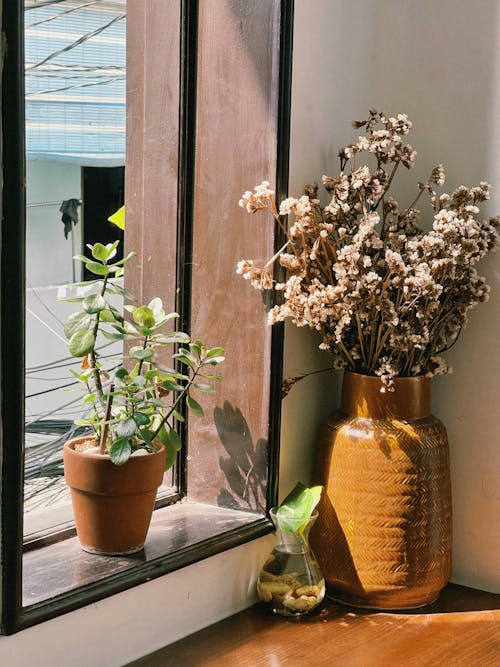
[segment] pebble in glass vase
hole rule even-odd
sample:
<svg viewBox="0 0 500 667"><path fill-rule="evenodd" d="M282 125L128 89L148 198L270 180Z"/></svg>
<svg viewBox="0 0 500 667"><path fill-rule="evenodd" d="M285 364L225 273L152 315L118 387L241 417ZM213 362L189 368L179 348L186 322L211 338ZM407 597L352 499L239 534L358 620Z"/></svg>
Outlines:
<svg viewBox="0 0 500 667"><path fill-rule="evenodd" d="M290 530L290 522L286 527L281 524L277 517L278 508L272 508L269 513L275 526L278 542L268 558L260 573L257 584L257 589L260 600L267 603L272 612L284 616L302 616L317 608L321 603L325 594L325 583L323 575L309 544L309 531L318 515L316 511L311 515L304 530L299 532Z"/></svg>

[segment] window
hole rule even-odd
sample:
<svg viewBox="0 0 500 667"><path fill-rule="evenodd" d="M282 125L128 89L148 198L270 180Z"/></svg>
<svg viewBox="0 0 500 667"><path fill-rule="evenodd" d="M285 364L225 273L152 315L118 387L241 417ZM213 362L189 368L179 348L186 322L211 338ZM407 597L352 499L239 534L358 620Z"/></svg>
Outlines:
<svg viewBox="0 0 500 667"><path fill-rule="evenodd" d="M222 344L226 349L224 379L206 421L187 426L187 460L179 469L178 487L188 502L158 511L170 514L179 530L186 525L186 507L195 507L205 525L218 523L211 516L244 516L246 520L226 521L217 533L182 534L167 547L161 535L150 551L121 565L104 558L73 568L80 578L68 588L62 581L61 563L51 570L51 549L71 548L71 541L32 552L23 560L21 546L22 533L24 320L24 191L22 10L17 3L3 3L3 30L8 44L2 83L3 153L3 191L1 268L2 428L2 495L3 631L9 633L150 579L270 531L264 510L276 501L281 331L267 327L262 299L235 276L235 262L243 256L265 256L276 242L274 228L258 237L236 205L241 193L275 172L278 197L286 191L290 80L292 3L285 1L204 0L162 2L128 2L128 96L126 186L127 226L126 245L137 250L142 260L126 277L129 286L145 300L157 294L181 314L181 327L192 329L210 344ZM28 574L34 557L51 580L52 592L44 599L23 603L22 573Z"/></svg>

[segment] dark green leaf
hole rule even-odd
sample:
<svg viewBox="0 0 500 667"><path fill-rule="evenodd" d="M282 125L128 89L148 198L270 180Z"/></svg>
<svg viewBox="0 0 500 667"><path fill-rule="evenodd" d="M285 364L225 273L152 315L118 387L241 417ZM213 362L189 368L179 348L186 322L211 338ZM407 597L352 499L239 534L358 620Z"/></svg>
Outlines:
<svg viewBox="0 0 500 667"><path fill-rule="evenodd" d="M199 403L194 399L190 396L188 396L187 400L187 404L189 408L193 413L195 415L199 417L203 417L204 413L203 409Z"/></svg>
<svg viewBox="0 0 500 667"><path fill-rule="evenodd" d="M124 380L128 375L128 371L125 367L121 366L115 370L115 376L119 378L120 380Z"/></svg>
<svg viewBox="0 0 500 667"><path fill-rule="evenodd" d="M182 363L192 368L196 365L194 361L191 359L182 354L175 354L172 356Z"/></svg>
<svg viewBox="0 0 500 667"><path fill-rule="evenodd" d="M138 427L139 426L145 426L149 424L150 422L150 416L144 413L140 412L136 412L133 418Z"/></svg>
<svg viewBox="0 0 500 667"><path fill-rule="evenodd" d="M84 330L89 328L91 323L91 317L85 312L77 312L79 313L74 313L69 316L64 326L64 332L66 337L70 339L76 331L80 330Z"/></svg>
<svg viewBox="0 0 500 667"><path fill-rule="evenodd" d="M110 451L110 457L113 464L118 465L122 465L126 463L129 459L132 452L132 448L127 438L118 438L111 444Z"/></svg>
<svg viewBox="0 0 500 667"><path fill-rule="evenodd" d="M72 356L77 357L84 357L94 349L95 343L95 338L92 332L87 330L81 330L74 333L69 342L69 350Z"/></svg>
<svg viewBox="0 0 500 667"><path fill-rule="evenodd" d="M164 389L171 391L181 391L185 388L183 386L170 380L163 380L161 384Z"/></svg>

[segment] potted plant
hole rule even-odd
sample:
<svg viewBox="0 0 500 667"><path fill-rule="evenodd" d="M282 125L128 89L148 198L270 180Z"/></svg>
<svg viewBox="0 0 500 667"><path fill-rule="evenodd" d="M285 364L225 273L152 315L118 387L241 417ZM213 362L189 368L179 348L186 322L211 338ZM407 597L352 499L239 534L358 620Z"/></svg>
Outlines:
<svg viewBox="0 0 500 667"><path fill-rule="evenodd" d="M136 299L124 289L119 280L127 263L136 253L129 253L123 260L115 261L118 242L105 245L98 243L88 246L92 256L77 256L97 279L79 285L87 291L86 295L67 300L79 302L81 309L69 316L64 329L72 356L81 360L81 370L72 372L84 391L83 403L89 408L84 418L75 423L89 430L88 435L68 441L64 447L64 467L66 480L71 490L77 533L83 550L100 554L133 553L143 548L158 488L162 482L164 471L173 465L182 444L175 425L185 420L179 408L184 401L192 414L202 417L203 409L193 396L194 392L214 393L213 381L220 378L210 370L223 360L223 348L207 349L199 339L192 341L185 332L167 330L167 325L179 315L164 311L161 299L155 298L147 305L136 305ZM123 353L105 360L97 351L99 335L124 345ZM130 315L127 319L112 302L117 296L128 300L124 310ZM171 348L172 365L165 365L165 348Z"/></svg>
<svg viewBox="0 0 500 667"><path fill-rule="evenodd" d="M479 205L489 198L489 183L470 188L461 185L450 194L436 192L446 182L442 164L438 164L407 206L401 207L388 192L400 167L413 168L416 153L406 139L412 124L404 113L392 118L372 109L367 119L352 124L365 132L340 152L340 174L322 177L329 199L322 204L316 183L306 187L303 197L286 199L277 207L268 181L245 193L239 204L250 213L268 209L285 235L283 247L261 268L252 260L242 260L236 270L257 289L275 289L281 299L268 315L270 324L289 319L298 326L308 326L322 336L320 348L330 352L333 368L344 368L341 408L325 424L318 452L316 482L325 486L311 542L333 595L354 605L383 608L408 608L430 603L448 581L451 561L451 504L447 438L443 424L430 413L430 377L450 371L442 354L456 343L471 308L488 299L489 287L476 270L477 262L496 247L498 218L481 219ZM420 225L417 204L423 194L429 194L433 217L427 230ZM287 227L285 217L293 217Z"/></svg>

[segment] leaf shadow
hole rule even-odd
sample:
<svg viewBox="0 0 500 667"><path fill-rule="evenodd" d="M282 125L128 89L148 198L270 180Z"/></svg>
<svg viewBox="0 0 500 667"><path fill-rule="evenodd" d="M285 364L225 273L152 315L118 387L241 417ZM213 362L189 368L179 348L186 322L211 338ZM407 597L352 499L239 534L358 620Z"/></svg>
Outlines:
<svg viewBox="0 0 500 667"><path fill-rule="evenodd" d="M266 475L268 464L268 441L261 438L254 443L249 426L240 409L226 401L222 408L217 407L214 411L214 422L221 442L228 456L221 456L218 463L228 482L228 486L220 490L217 500L218 505L227 508L256 512L265 512L266 504Z"/></svg>

